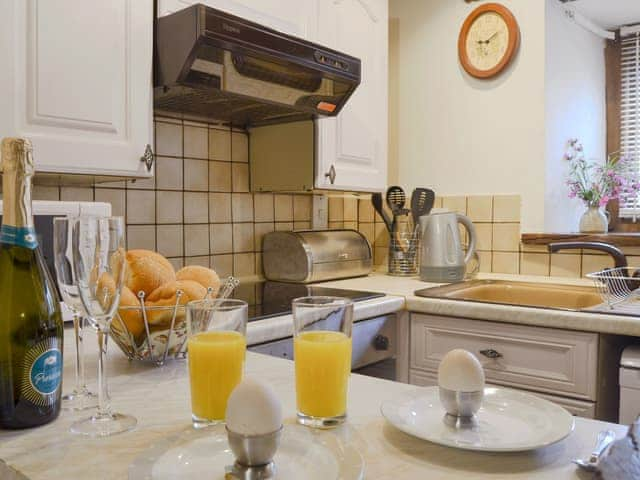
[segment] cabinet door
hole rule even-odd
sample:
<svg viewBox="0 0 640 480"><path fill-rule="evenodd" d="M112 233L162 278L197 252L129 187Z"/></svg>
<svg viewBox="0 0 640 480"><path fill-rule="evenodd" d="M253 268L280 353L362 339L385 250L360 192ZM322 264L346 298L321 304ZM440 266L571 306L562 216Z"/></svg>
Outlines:
<svg viewBox="0 0 640 480"><path fill-rule="evenodd" d="M201 3L209 6L269 27L284 33L307 39L313 38L315 31L315 13L317 0L158 0L158 15L163 16L197 3Z"/></svg>
<svg viewBox="0 0 640 480"><path fill-rule="evenodd" d="M152 175L140 160L148 143L152 145L152 78L153 0L116 0L102 1L70 0L0 0L0 39L3 46L0 50L0 86L4 102L0 112L0 131L4 135L23 136L32 139L37 171L61 173L144 177Z"/></svg>
<svg viewBox="0 0 640 480"><path fill-rule="evenodd" d="M337 117L317 120L318 143L316 177L316 188L367 191L383 190L387 180L387 133L388 36L388 8L386 0L333 0L322 2L318 16L318 42L358 58L362 61L361 83ZM327 175L333 166L335 179L333 185Z"/></svg>

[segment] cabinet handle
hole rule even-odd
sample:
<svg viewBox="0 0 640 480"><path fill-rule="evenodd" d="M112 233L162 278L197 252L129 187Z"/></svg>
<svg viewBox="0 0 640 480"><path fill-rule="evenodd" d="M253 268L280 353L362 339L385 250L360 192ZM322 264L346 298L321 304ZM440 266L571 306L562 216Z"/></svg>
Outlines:
<svg viewBox="0 0 640 480"><path fill-rule="evenodd" d="M152 148L150 144L147 144L143 154L140 158L140 161L144 163L146 167L148 172L151 172L153 166L154 160L154 156Z"/></svg>
<svg viewBox="0 0 640 480"><path fill-rule="evenodd" d="M389 349L390 342L388 337L380 334L379 334L374 337L373 344L375 350L381 351L385 351Z"/></svg>
<svg viewBox="0 0 640 480"><path fill-rule="evenodd" d="M495 359L503 357L503 355L499 352L493 349L487 349L483 350L480 350L479 353L484 356L491 359Z"/></svg>
<svg viewBox="0 0 640 480"><path fill-rule="evenodd" d="M331 165L329 172L325 173L325 178L329 178L331 184L333 185L335 181L336 177L336 171L334 165Z"/></svg>

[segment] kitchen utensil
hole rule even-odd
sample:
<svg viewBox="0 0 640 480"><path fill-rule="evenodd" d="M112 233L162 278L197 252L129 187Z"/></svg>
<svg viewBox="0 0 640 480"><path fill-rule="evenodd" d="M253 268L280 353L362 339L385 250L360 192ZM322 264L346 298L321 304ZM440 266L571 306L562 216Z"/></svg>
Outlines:
<svg viewBox="0 0 640 480"><path fill-rule="evenodd" d="M236 460L232 467L230 472L232 477L243 480L247 478L253 480L265 479L275 477L276 471L276 467L273 458L279 446L284 426L277 431L263 435L242 435L226 429L229 445L235 456Z"/></svg>
<svg viewBox="0 0 640 480"><path fill-rule="evenodd" d="M599 432L594 449L588 459L574 459L573 462L578 466L588 471L595 471L600 457L605 450L616 438L615 432L611 430L606 430Z"/></svg>
<svg viewBox="0 0 640 480"><path fill-rule="evenodd" d="M383 201L381 193L377 192L372 194L371 200L375 210L380 216L385 224L388 231L391 232L392 230L392 222L387 213L384 209L383 205Z"/></svg>
<svg viewBox="0 0 640 480"><path fill-rule="evenodd" d="M225 467L234 464L235 458L229 447L225 426L221 424L197 431L191 428L162 439L140 455L129 467L129 480L201 480L205 478L223 478ZM364 462L357 448L346 440L348 434L353 432L346 426L337 431L312 431L305 427L293 424L285 424L280 445L274 457L278 480L360 480L364 478Z"/></svg>
<svg viewBox="0 0 640 480"><path fill-rule="evenodd" d="M435 386L417 389L397 399L383 403L381 409L383 416L395 427L408 434L437 444L467 450L501 452L533 450L555 443L565 438L574 429L574 419L565 409L548 401L521 391L495 387L485 387L483 404L476 414L476 422L473 428L459 428L444 421L446 412L439 399L439 387Z"/></svg>
<svg viewBox="0 0 640 480"><path fill-rule="evenodd" d="M435 193L433 190L424 188L417 188L412 192L411 201L411 212L415 229L419 229L420 216L427 215L431 212L435 202Z"/></svg>
<svg viewBox="0 0 640 480"><path fill-rule="evenodd" d="M464 215L458 214L445 209L433 209L430 214L420 218L421 238L421 251L420 280L437 283L449 283L463 280L467 264L474 255L476 246L476 233L473 224L469 218ZM469 237L469 247L466 255L463 251L458 224L462 224L467 230Z"/></svg>
<svg viewBox="0 0 640 480"><path fill-rule="evenodd" d="M388 260L388 274L395 276L415 276L418 272L418 261L419 243L420 237L418 231L410 231L406 232L395 232L390 238Z"/></svg>
<svg viewBox="0 0 640 480"><path fill-rule="evenodd" d="M386 193L386 202L393 215L391 232L393 233L397 231L397 217L408 214L408 210L404 208L406 201L406 196L404 190L398 186L390 186Z"/></svg>

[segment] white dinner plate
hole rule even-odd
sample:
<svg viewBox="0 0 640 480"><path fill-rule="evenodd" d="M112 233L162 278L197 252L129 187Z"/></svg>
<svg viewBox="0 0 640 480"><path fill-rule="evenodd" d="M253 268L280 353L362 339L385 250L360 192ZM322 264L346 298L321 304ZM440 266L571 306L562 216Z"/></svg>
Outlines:
<svg viewBox="0 0 640 480"><path fill-rule="evenodd" d="M426 387L415 391L396 400L383 403L381 407L382 415L393 425L407 434L441 445L468 450L499 452L524 451L540 448L557 442L568 436L574 428L574 419L565 409L548 401L527 393L509 389L489 387L485 388L483 403L477 414L477 422L473 428L455 428L444 423L445 411L439 401L439 387Z"/></svg>
<svg viewBox="0 0 640 480"><path fill-rule="evenodd" d="M235 460L227 442L227 437L224 425L218 425L199 430L189 429L164 439L139 456L129 467L129 480L211 480L224 479L226 466L233 465ZM285 424L280 446L274 458L278 480L298 479L321 480L361 480L364 476L364 463L362 457L356 449L343 439L346 435L330 431L316 431L294 424Z"/></svg>

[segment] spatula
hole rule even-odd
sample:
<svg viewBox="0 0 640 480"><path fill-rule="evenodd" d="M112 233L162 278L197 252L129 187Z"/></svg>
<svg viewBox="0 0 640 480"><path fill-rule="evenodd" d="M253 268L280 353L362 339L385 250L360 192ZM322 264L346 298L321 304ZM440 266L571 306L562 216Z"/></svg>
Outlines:
<svg viewBox="0 0 640 480"><path fill-rule="evenodd" d="M419 220L421 216L429 214L435 203L435 193L433 190L425 188L417 188L413 190L411 198L411 210L414 226L414 230L419 224Z"/></svg>

